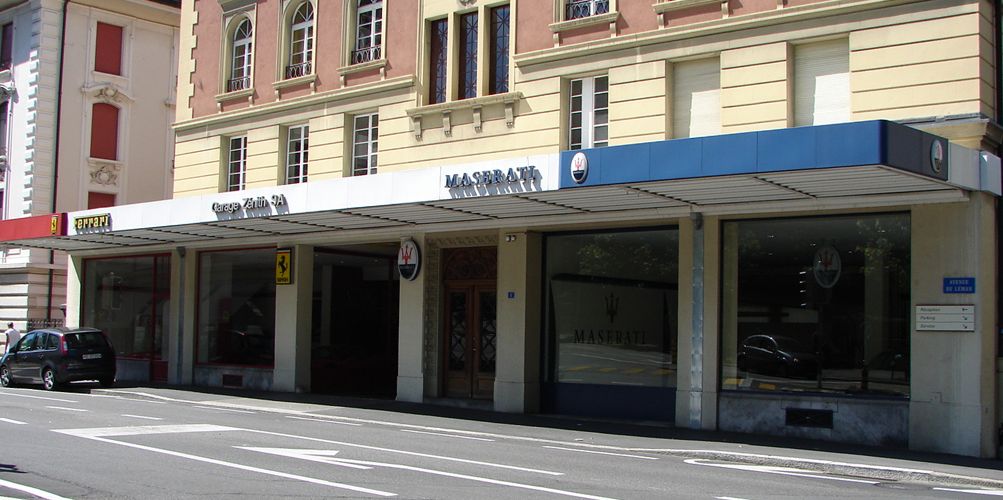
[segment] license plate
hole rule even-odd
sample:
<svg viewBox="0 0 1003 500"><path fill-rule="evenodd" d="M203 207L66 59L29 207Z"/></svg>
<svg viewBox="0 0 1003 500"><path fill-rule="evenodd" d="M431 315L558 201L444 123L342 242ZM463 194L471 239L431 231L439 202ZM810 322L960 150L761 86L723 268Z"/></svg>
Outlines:
<svg viewBox="0 0 1003 500"><path fill-rule="evenodd" d="M100 353L95 353L91 354L83 354L81 358L85 360L98 359L102 358L102 354Z"/></svg>

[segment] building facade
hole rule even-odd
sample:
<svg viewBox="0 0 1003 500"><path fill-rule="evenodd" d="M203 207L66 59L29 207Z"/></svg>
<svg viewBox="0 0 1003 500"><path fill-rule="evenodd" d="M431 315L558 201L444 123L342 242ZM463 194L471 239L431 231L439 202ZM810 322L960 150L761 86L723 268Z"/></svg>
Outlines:
<svg viewBox="0 0 1003 500"><path fill-rule="evenodd" d="M171 383L391 397L405 401L462 402L505 412L542 412L669 422L681 426L897 446L977 456L996 456L1001 415L998 377L999 16L994 3L980 0L868 1L393 0L312 1L203 0L183 3L173 200L60 214L65 233L21 236L16 242L71 252L67 321L104 328L123 356L150 361L119 373L152 379L159 361Z"/></svg>
<svg viewBox="0 0 1003 500"><path fill-rule="evenodd" d="M0 2L0 97L2 152L1 219L12 221L7 227L30 227L32 218L54 213L164 199L172 195L173 129L179 12L180 2L138 0L104 1L10 0ZM0 321L25 328L64 321L66 278L66 255L46 249L7 247L0 254Z"/></svg>

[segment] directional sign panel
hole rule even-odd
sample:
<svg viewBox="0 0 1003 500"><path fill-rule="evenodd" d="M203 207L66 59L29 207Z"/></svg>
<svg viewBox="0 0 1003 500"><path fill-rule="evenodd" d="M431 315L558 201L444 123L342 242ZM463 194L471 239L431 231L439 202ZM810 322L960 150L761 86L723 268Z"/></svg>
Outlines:
<svg viewBox="0 0 1003 500"><path fill-rule="evenodd" d="M916 305L916 331L954 331L967 332L975 330L975 305Z"/></svg>

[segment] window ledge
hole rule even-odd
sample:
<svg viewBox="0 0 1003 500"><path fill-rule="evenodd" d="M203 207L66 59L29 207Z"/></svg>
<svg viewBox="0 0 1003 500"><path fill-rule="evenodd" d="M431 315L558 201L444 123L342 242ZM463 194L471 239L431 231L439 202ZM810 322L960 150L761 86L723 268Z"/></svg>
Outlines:
<svg viewBox="0 0 1003 500"><path fill-rule="evenodd" d="M443 131L446 136L451 136L450 116L453 112L469 109L473 110L474 122L473 121L475 131L480 132L482 128L481 110L485 107L496 106L504 106L506 124L510 127L514 126L515 106L523 97L522 92L507 92L509 93L498 94L429 105L416 108L407 109L406 113L413 123L415 139L422 139L422 117L432 115L441 114L443 121Z"/></svg>
<svg viewBox="0 0 1003 500"><path fill-rule="evenodd" d="M314 83L317 78L316 73L298 77L277 81L272 84L277 93L281 89L282 89L303 84L310 84L312 90L314 87Z"/></svg>
<svg viewBox="0 0 1003 500"><path fill-rule="evenodd" d="M613 23L619 18L618 12L611 12L609 13L596 15L570 20L550 24L549 29L555 34L579 28L584 27L602 24Z"/></svg>
<svg viewBox="0 0 1003 500"><path fill-rule="evenodd" d="M356 73L362 72L373 69L379 68L381 69L387 66L388 62L385 58L379 59L363 63L355 64L338 68L339 74L343 76Z"/></svg>
<svg viewBox="0 0 1003 500"><path fill-rule="evenodd" d="M247 99L250 104L254 93L254 86L245 89L216 95L215 98L218 109L224 102L228 102L243 99Z"/></svg>
<svg viewBox="0 0 1003 500"><path fill-rule="evenodd" d="M723 3L727 3L726 0L670 0L654 4L653 7L655 13L660 15L665 13L689 8L699 6Z"/></svg>

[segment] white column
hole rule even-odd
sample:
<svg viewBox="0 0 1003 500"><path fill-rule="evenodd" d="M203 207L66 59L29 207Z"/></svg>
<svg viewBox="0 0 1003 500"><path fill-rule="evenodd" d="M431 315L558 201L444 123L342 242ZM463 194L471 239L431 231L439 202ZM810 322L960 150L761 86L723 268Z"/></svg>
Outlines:
<svg viewBox="0 0 1003 500"><path fill-rule="evenodd" d="M496 375L494 390L494 407L496 411L519 413L530 413L538 411L540 395L540 319L542 256L542 237L535 233L502 231L499 235L498 260L497 354Z"/></svg>
<svg viewBox="0 0 1003 500"><path fill-rule="evenodd" d="M417 277L412 281L400 280L398 360L397 401L421 402L424 396L423 343L424 319L425 285L427 274L424 261L426 252L425 238L423 234L416 234L411 237L417 245L421 253L422 263Z"/></svg>
<svg viewBox="0 0 1003 500"><path fill-rule="evenodd" d="M311 335L314 249L308 245L294 245L293 253L292 283L287 285L276 285L275 344L275 364L273 374L273 390L291 392L310 392Z"/></svg>
<svg viewBox="0 0 1003 500"><path fill-rule="evenodd" d="M70 255L67 260L67 273L66 310L65 325L70 326L93 326L91 325L80 325L80 319L81 315L80 310L83 306L80 301L81 299L81 287L84 279L83 272L83 260L80 256Z"/></svg>

